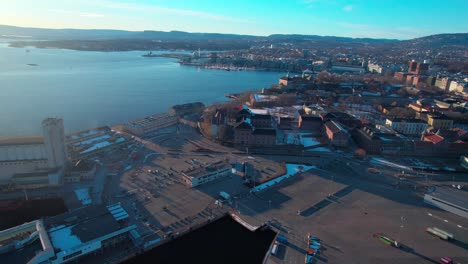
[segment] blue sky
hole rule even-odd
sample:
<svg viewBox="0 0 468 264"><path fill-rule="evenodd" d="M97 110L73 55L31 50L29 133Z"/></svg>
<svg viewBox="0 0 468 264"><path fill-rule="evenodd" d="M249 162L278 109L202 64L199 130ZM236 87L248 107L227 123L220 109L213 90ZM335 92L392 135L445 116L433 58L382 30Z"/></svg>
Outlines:
<svg viewBox="0 0 468 264"><path fill-rule="evenodd" d="M257 35L284 34L303 34L357 37L390 38L406 39L440 33L468 33L468 1L462 0L292 0L138 0L0 0L0 24L33 27L58 28L86 28L141 30L178 30L192 32L213 32Z"/></svg>

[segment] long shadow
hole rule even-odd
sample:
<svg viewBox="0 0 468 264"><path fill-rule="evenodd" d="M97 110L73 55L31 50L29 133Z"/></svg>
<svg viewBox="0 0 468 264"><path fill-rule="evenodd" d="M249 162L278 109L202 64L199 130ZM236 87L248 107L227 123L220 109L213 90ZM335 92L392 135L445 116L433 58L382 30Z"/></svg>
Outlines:
<svg viewBox="0 0 468 264"><path fill-rule="evenodd" d="M285 243L284 245L300 253L305 255L308 252L303 248L289 242Z"/></svg>
<svg viewBox="0 0 468 264"><path fill-rule="evenodd" d="M439 262L430 258L415 251L413 250L415 249L405 246L400 249L405 252L421 258L429 262L438 264Z"/></svg>
<svg viewBox="0 0 468 264"><path fill-rule="evenodd" d="M468 243L462 242L464 241L455 240L450 242L448 243L450 243L466 250L468 250Z"/></svg>
<svg viewBox="0 0 468 264"><path fill-rule="evenodd" d="M323 208L324 208L333 203L333 202L327 199L325 199L317 203L311 207L301 212L300 215L306 217L310 216L318 211Z"/></svg>

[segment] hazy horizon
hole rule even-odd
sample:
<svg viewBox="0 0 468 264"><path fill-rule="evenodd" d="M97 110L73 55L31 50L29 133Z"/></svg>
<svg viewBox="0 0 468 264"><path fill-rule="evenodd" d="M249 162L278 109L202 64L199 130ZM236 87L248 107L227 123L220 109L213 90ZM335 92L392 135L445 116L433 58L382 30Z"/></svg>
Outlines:
<svg viewBox="0 0 468 264"><path fill-rule="evenodd" d="M197 1L141 1L137 2L98 0L94 1L48 0L38 2L24 0L12 1L0 0L4 5L0 12L0 24L23 27L59 29L101 29L135 31L153 30L158 31L176 31L267 36L273 34L293 34L366 38L408 39L443 33L468 33L468 20L463 11L468 9L468 2L456 0L444 0L444 5L440 5L440 1L431 0L422 2L414 1L368 2L361 0L302 0L292 1L286 5L283 1L250 1L244 0L227 2L220 5L213 0Z"/></svg>

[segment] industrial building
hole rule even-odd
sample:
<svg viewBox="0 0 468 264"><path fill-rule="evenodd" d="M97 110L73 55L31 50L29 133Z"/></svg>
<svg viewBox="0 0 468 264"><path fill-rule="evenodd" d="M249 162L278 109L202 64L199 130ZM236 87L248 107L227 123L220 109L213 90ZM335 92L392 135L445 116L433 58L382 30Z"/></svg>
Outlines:
<svg viewBox="0 0 468 264"><path fill-rule="evenodd" d="M452 189L434 187L426 193L424 197L424 202L431 205L450 212L458 215L468 219L468 194L465 192L454 188Z"/></svg>
<svg viewBox="0 0 468 264"><path fill-rule="evenodd" d="M87 206L71 212L42 220L38 220L5 230L0 231L0 253L14 252L8 258L15 258L15 253L19 259L24 260L24 256L21 250L15 252L15 250L26 248L39 240L41 249L30 256L26 256L28 264L43 263L47 263L58 264L73 261L83 256L129 240L130 236L130 231L136 229L136 225L127 225L128 213L118 204L106 206ZM27 250L22 250L25 252L31 252Z"/></svg>
<svg viewBox="0 0 468 264"><path fill-rule="evenodd" d="M61 184L63 180L64 170L68 162L68 156L65 141L63 120L56 118L47 118L42 123L43 137L38 136L18 137L0 137L0 185L10 189L19 188L30 188Z"/></svg>
<svg viewBox="0 0 468 264"><path fill-rule="evenodd" d="M91 129L84 131L79 132L67 136L66 142L70 153L70 158L73 160L78 160L93 156L101 153L107 151L120 147L120 146L128 144L128 140L122 135L112 130L108 127L101 127L97 128Z"/></svg>
<svg viewBox="0 0 468 264"><path fill-rule="evenodd" d="M133 120L124 124L123 129L127 132L131 133L137 136L148 136L157 131L164 128L176 125L178 123L178 119L177 115L168 113L162 113L158 114L139 119Z"/></svg>

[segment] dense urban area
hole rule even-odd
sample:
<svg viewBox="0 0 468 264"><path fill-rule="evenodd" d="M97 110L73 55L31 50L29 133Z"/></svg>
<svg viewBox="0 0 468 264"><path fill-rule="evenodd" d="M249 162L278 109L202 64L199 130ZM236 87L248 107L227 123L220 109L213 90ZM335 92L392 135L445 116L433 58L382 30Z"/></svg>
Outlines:
<svg viewBox="0 0 468 264"><path fill-rule="evenodd" d="M224 102L208 105L196 101L172 106L168 111L113 125L93 128L70 134L64 133L64 120L57 118L38 120L36 125L42 127L42 136L0 137L0 263L63 263L73 261L81 263L443 263L468 263L468 115L468 34L445 34L404 41L292 35L274 35L265 37L149 31L112 40L99 39L72 41L63 36L47 41L17 41L10 44L21 49L30 46L108 51L139 50L149 60L156 56L172 57L183 67L197 67L221 71L277 71L285 74L269 86L241 93L226 94ZM162 50L174 53L151 53Z"/></svg>

